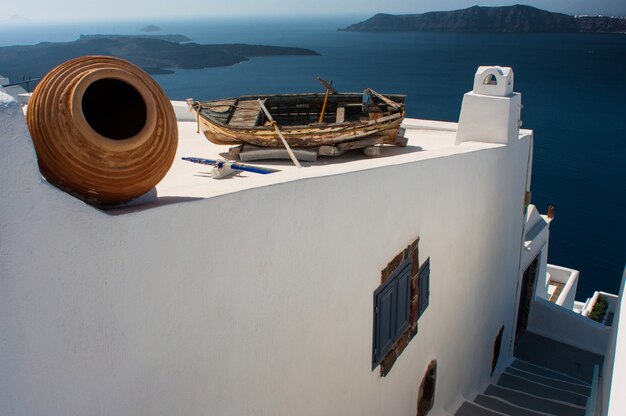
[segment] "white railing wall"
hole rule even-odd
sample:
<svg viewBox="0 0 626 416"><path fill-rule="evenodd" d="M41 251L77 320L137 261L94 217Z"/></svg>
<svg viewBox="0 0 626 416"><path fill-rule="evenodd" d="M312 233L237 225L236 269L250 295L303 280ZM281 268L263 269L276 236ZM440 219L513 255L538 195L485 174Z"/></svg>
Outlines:
<svg viewBox="0 0 626 416"><path fill-rule="evenodd" d="M190 111L189 107L185 101L171 101L172 105L174 109L177 121L196 121L194 115Z"/></svg>
<svg viewBox="0 0 626 416"><path fill-rule="evenodd" d="M607 302L607 309L602 323L607 323L608 316L612 313L615 314L617 309L619 306L619 296L605 292L601 291L596 291L592 297L587 300L581 312L581 315L586 316L590 314L599 298L604 297Z"/></svg>
<svg viewBox="0 0 626 416"><path fill-rule="evenodd" d="M535 297L532 303L528 327L530 331L554 340L562 342L587 351L602 355L605 354L611 332L611 328L576 313L572 310L562 307L538 297Z"/></svg>
<svg viewBox="0 0 626 416"><path fill-rule="evenodd" d="M605 357L602 372L602 395L601 399L602 403L603 415L614 416L621 416L626 414L626 395L623 394L626 389L626 326L620 325L621 317L626 311L626 304L623 300L626 281L626 267L623 273L619 299L616 303L615 315L613 320L608 347L605 353Z"/></svg>
<svg viewBox="0 0 626 416"><path fill-rule="evenodd" d="M547 267L548 272L552 281L566 284L556 301L557 305L562 306L569 309L573 309L579 276L579 272L580 271L559 266L548 264Z"/></svg>

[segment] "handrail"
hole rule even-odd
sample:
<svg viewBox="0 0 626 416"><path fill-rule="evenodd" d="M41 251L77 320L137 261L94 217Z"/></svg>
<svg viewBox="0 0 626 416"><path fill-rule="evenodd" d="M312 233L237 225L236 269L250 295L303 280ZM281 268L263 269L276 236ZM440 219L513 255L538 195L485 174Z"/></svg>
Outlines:
<svg viewBox="0 0 626 416"><path fill-rule="evenodd" d="M26 84L27 92L30 93L30 83L33 82L38 81L41 79L39 78L30 78L30 76L27 77L25 76L22 81L14 82L9 83L4 85L0 85L2 88L20 85L22 84Z"/></svg>
<svg viewBox="0 0 626 416"><path fill-rule="evenodd" d="M595 416L596 412L597 391L598 387L599 379L599 366L596 364L594 367L592 382L592 385L589 398L588 398L586 407L585 416Z"/></svg>

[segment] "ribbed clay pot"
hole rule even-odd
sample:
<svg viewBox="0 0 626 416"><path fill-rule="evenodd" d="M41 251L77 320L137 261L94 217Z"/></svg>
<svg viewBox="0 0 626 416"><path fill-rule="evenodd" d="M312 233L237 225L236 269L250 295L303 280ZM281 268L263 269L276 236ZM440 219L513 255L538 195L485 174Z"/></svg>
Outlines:
<svg viewBox="0 0 626 416"><path fill-rule="evenodd" d="M135 65L121 59L104 56L87 56L71 60L55 68L42 79L32 95L27 112L27 121L34 143L41 173L51 183L82 199L104 205L128 201L147 193L163 178L173 163L178 141L176 118L171 103L153 78Z"/></svg>

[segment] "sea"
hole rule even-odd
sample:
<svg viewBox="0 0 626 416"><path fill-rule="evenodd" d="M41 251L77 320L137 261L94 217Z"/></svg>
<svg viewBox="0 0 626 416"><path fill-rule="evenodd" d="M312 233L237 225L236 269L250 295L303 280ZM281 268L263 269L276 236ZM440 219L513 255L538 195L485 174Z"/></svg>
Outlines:
<svg viewBox="0 0 626 416"><path fill-rule="evenodd" d="M140 28L147 24L159 25L162 33L184 34L197 43L245 43L310 48L321 56L257 57L233 66L192 70L176 70L175 74L154 76L171 99L209 99L259 93L323 92L316 76L333 81L333 86L340 91L360 91L369 87L382 92L407 94L407 117L457 121L464 92L471 91L475 69L481 65L512 66L515 73L515 90L521 92L523 127L534 130L534 159L532 181L532 201L543 214L552 204L556 214L551 226L549 262L581 271L576 299L584 301L596 290L618 293L626 258L626 34L470 34L448 33L357 33L337 30L369 17L360 15L346 16L268 17L208 17L171 20L166 19L107 21L72 23L31 23L19 25L0 25L0 46L74 40L81 34L141 34Z"/></svg>

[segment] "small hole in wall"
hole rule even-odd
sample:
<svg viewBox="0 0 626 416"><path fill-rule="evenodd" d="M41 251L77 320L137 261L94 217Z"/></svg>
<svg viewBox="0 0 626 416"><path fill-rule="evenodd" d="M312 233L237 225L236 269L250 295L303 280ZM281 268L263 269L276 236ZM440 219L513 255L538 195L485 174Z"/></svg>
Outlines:
<svg viewBox="0 0 626 416"><path fill-rule="evenodd" d="M437 372L437 360L432 360L428 367L421 384L418 392L417 411L417 416L426 416L432 409L434 405L435 392Z"/></svg>
<svg viewBox="0 0 626 416"><path fill-rule="evenodd" d="M497 335L494 342L493 353L492 363L491 376L494 373L497 366L498 361L500 353L502 339L504 328L504 326L502 326Z"/></svg>

